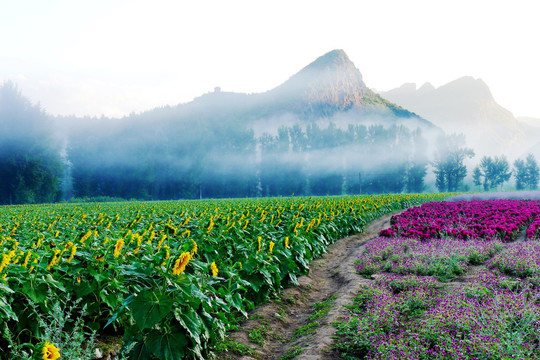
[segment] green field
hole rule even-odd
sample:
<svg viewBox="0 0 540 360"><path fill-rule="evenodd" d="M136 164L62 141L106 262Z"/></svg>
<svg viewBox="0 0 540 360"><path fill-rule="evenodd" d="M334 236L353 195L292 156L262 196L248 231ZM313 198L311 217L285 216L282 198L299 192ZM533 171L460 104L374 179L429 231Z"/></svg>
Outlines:
<svg viewBox="0 0 540 360"><path fill-rule="evenodd" d="M2 252L0 267L0 348L8 350L0 355L0 359L55 359L55 347L63 358L85 358L93 349L92 332L98 336L115 335L123 338L123 354L132 359L151 359L206 358L214 345L250 310L284 287L294 285L298 276L307 273L310 261L324 254L329 244L352 233L361 232L367 223L381 215L428 201L443 199L447 194L423 194L419 195L399 195L247 199L198 201L142 202L6 206L0 208L0 245ZM52 348L49 356L42 352Z"/></svg>

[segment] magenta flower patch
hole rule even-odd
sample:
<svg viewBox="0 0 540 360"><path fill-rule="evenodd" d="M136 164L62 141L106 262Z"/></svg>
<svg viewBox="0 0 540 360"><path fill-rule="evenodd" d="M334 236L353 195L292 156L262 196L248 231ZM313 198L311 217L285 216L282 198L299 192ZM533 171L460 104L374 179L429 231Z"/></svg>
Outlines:
<svg viewBox="0 0 540 360"><path fill-rule="evenodd" d="M376 359L540 359L540 200L487 200L429 203L410 209L392 218L392 225L364 247L364 251L355 263L358 273L371 280L360 291L343 322L337 324L337 348L345 358Z"/></svg>
<svg viewBox="0 0 540 360"><path fill-rule="evenodd" d="M540 231L540 200L473 200L471 201L447 202L430 202L418 207L411 208L392 218L392 226L381 231L380 236L393 237L397 236L424 240L436 238L454 238L463 240L478 239L510 241L515 240L522 230L526 229L526 237L531 238L539 237Z"/></svg>

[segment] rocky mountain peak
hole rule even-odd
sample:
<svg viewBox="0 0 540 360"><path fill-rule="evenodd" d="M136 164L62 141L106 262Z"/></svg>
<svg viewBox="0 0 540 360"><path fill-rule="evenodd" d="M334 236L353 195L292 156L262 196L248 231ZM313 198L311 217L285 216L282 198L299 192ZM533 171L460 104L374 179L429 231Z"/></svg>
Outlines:
<svg viewBox="0 0 540 360"><path fill-rule="evenodd" d="M305 67L280 86L271 91L281 98L287 98L292 102L306 105L311 108L315 109L326 108L329 112L346 110L356 106L361 107L364 102L365 95L372 93L363 82L361 73L355 66L343 50L333 50L323 55Z"/></svg>

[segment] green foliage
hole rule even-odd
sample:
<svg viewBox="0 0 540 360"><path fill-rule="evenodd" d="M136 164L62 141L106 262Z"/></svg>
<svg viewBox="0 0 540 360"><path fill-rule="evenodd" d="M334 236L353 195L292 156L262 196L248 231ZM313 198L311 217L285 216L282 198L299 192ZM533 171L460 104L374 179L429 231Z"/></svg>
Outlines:
<svg viewBox="0 0 540 360"><path fill-rule="evenodd" d="M447 191L452 192L457 191L467 173L467 169L464 163L464 159L474 157L474 150L464 147L465 143L465 139L463 135L452 134L452 135L439 138L437 144L437 150L435 154L435 159L433 163L437 189L441 192Z"/></svg>
<svg viewBox="0 0 540 360"><path fill-rule="evenodd" d="M136 324L140 330L153 327L160 322L163 318L169 314L173 306L173 299L167 295L150 291L140 294L131 302L130 307L133 318Z"/></svg>
<svg viewBox="0 0 540 360"><path fill-rule="evenodd" d="M216 345L215 350L218 353L225 353L229 351L241 356L250 356L254 354L254 351L252 347L245 345L229 339L225 339Z"/></svg>
<svg viewBox="0 0 540 360"><path fill-rule="evenodd" d="M62 164L59 152L59 147L53 138L52 127L50 118L44 114L38 106L32 106L27 99L23 98L16 86L11 83L5 83L0 89L0 180L0 204L15 204L53 202L60 199L60 180L62 173Z"/></svg>
<svg viewBox="0 0 540 360"><path fill-rule="evenodd" d="M396 195L348 197L247 199L240 200L161 202L87 203L32 206L7 206L0 209L0 326L7 327L15 333L13 349L22 344L36 345L44 331L38 320L40 315L54 313L55 301L61 301L62 307L77 299L86 310L80 324L85 329L123 335L124 353L133 359L207 358L212 348L222 340L226 331L237 326L238 320L257 304L264 302L284 286L295 284L297 276L307 273L311 260L324 254L329 244L342 237L361 231L368 222L386 213L435 199L442 199L447 195L434 194L430 195ZM1 348L9 346L10 340L4 336L0 341ZM182 268L180 259L186 260ZM212 269L213 262L218 271Z"/></svg>
<svg viewBox="0 0 540 360"><path fill-rule="evenodd" d="M69 199L68 203L89 203L108 202L124 202L127 200L122 198L116 197L102 196L98 196L96 197L91 197L73 198Z"/></svg>
<svg viewBox="0 0 540 360"><path fill-rule="evenodd" d="M317 303L313 304L314 313L311 314L307 319L311 321L316 320L323 318L328 314L331 309L336 297L334 294L327 299Z"/></svg>
<svg viewBox="0 0 540 360"><path fill-rule="evenodd" d="M30 358L35 359L41 359L42 346L46 341L61 349L61 356L68 359L90 360L95 358L95 332L91 332L84 324L84 317L86 314L86 304L81 309L79 306L81 300L76 300L72 303L66 302L66 299L57 299L51 304L49 312L42 313L38 307L32 303L28 304L28 309L34 319L36 319L40 331L36 333L39 342L34 344L17 342L16 339L25 338L24 332L15 333L8 326L7 322L3 324L3 340L7 342L9 350L8 359L12 360L19 359L21 360ZM52 293L48 293L49 298L58 298ZM0 360L6 354L0 354Z"/></svg>
<svg viewBox="0 0 540 360"><path fill-rule="evenodd" d="M248 339L252 342L263 346L265 341L271 333L270 332L266 325L259 325L248 332Z"/></svg>
<svg viewBox="0 0 540 360"><path fill-rule="evenodd" d="M293 359L297 356L303 353L304 350L303 350L302 346L298 345L298 346L291 347L287 353L281 357L280 356L280 360L288 360Z"/></svg>
<svg viewBox="0 0 540 360"><path fill-rule="evenodd" d="M321 325L318 321L314 321L299 327L295 332L293 339L296 339L303 336L315 333L316 329Z"/></svg>
<svg viewBox="0 0 540 360"><path fill-rule="evenodd" d="M363 287L357 296L353 301L353 305L349 306L347 318L334 324L337 329L336 337L338 340L335 347L345 359L364 359L369 354L377 353L379 344L372 339L400 332L400 327L420 317L438 301L435 290L436 283L426 283L418 277L414 276L383 276L368 286Z"/></svg>
<svg viewBox="0 0 540 360"><path fill-rule="evenodd" d="M491 158L493 157L484 156L481 160L480 165L474 169L473 178L475 185L483 185L484 190L487 191L494 189L510 179L511 175L510 167L508 161L504 155L503 156Z"/></svg>
<svg viewBox="0 0 540 360"><path fill-rule="evenodd" d="M521 159L516 159L514 163L514 173L516 180L516 186L517 190L523 190L527 189L534 190L538 188L538 184L540 179L540 169L533 154L528 154L525 161Z"/></svg>

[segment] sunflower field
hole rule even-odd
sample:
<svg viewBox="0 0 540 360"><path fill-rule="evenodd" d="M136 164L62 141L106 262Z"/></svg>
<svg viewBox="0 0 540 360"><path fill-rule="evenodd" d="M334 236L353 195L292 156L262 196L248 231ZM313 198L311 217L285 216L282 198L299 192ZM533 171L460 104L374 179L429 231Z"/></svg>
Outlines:
<svg viewBox="0 0 540 360"><path fill-rule="evenodd" d="M62 355L62 347L46 338L41 319L60 303L65 307L74 304L84 309L84 329L102 334L123 335L123 348L129 348L129 359L152 359L207 358L213 346L250 310L284 287L297 284L297 276L308 273L310 261L325 254L328 245L345 236L362 231L370 221L384 214L429 201L444 199L448 194L420 194L416 195L399 195L208 200L192 201L107 203L6 206L0 208L0 337L0 359L13 359L22 354L38 359L55 359ZM65 329L75 326L75 320L65 321Z"/></svg>

